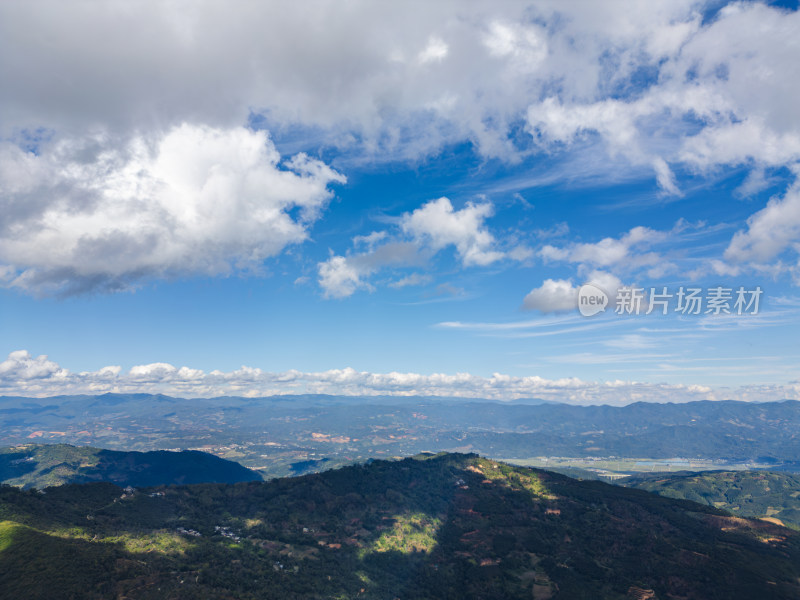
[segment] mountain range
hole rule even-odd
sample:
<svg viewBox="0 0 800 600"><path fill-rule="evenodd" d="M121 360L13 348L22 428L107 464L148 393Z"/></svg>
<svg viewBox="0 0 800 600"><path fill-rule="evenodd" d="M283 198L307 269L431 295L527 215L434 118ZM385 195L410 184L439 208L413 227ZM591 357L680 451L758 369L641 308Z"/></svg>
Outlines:
<svg viewBox="0 0 800 600"><path fill-rule="evenodd" d="M752 403L742 402L636 403L621 407L522 402L499 402L411 397L279 396L263 398L226 397L185 399L145 394L106 394L99 396L66 396L40 399L0 397L0 446L36 442L84 445L124 450L199 449L238 461L268 477L301 474L374 458L411 455L423 451L475 452L498 459L525 459L533 457L617 457L661 459L688 457L728 463L757 463L772 470L800 470L800 401Z"/></svg>

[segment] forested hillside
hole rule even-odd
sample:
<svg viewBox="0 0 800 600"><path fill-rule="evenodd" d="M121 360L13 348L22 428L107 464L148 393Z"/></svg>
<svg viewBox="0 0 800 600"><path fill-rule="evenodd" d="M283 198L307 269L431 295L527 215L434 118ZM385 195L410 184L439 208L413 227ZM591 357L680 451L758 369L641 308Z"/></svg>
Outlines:
<svg viewBox="0 0 800 600"><path fill-rule="evenodd" d="M353 466L318 474L271 481L148 488L128 494L109 483L70 485L40 491L0 488L0 594L5 598L234 598L358 598L391 599L540 598L590 599L657 598L716 599L797 598L800 592L800 535L776 524L737 518L715 508L595 481L578 481L558 474L501 464L472 455L447 454Z"/></svg>

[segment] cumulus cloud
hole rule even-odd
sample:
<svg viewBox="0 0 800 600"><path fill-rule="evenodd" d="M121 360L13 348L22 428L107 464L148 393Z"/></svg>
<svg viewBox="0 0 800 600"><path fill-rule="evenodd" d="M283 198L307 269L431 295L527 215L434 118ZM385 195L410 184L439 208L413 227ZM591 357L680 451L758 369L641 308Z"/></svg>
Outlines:
<svg viewBox="0 0 800 600"><path fill-rule="evenodd" d="M651 384L632 381L588 381L576 378L548 379L537 376L513 376L497 373L484 377L468 373L445 374L441 373L426 374L394 372L384 373L367 372L346 368L317 372L290 371L274 373L246 366L231 372L214 371L208 372L187 367L178 368L165 362L136 366L124 373L117 367L107 367L95 372L72 373L42 356L35 358L25 351L15 351L0 366L0 394L41 397L64 394L98 393L162 393L188 397L206 397L228 395L258 396L279 394L320 393L349 395L444 396L506 400L531 397L576 404L607 404L622 405L636 401L671 402L710 399L777 400L787 398L800 399L800 383L781 386L765 386L720 390L698 385Z"/></svg>
<svg viewBox="0 0 800 600"><path fill-rule="evenodd" d="M577 307L579 286L574 286L570 280L560 280L546 279L541 286L532 290L524 298L522 307L527 310L537 310L543 313L574 311ZM622 286L622 282L612 274L598 270L591 272L584 283L590 283L598 287L605 292L612 301L616 297L618 289Z"/></svg>
<svg viewBox="0 0 800 600"><path fill-rule="evenodd" d="M546 279L541 286L532 290L525 297L523 301L523 307L528 310L538 310L545 313L573 310L577 307L577 289L569 280L560 280Z"/></svg>
<svg viewBox="0 0 800 600"><path fill-rule="evenodd" d="M762 263L769 261L791 248L796 253L800 253L800 184L795 183L782 198L772 198L765 208L751 216L747 222L747 229L737 232L725 252L725 258L735 263L751 262Z"/></svg>
<svg viewBox="0 0 800 600"><path fill-rule="evenodd" d="M343 298L351 295L360 288L373 289L367 278L383 269L391 267L403 268L424 266L437 252L453 246L463 266L485 266L502 259L506 255L495 248L496 242L484 221L494 213L490 203L476 204L468 203L461 210L455 210L449 199L443 197L424 204L415 210L400 216L398 231L391 235L387 232L374 232L366 236L357 236L352 240L355 247L367 246L367 250L346 255L333 255L325 261L318 264L319 283L327 298ZM395 288L426 283L430 279L417 274L389 284ZM526 260L531 254L519 249L513 254L518 260Z"/></svg>
<svg viewBox="0 0 800 600"><path fill-rule="evenodd" d="M195 274L218 275L246 269L257 270L264 259L274 256L288 245L302 242L331 194L330 184L345 181L344 177L321 162L300 154L283 161L266 134L241 128L219 129L183 124L154 139L135 138L120 150L107 138L88 139L79 144L64 141L41 149L39 155L24 151L10 144L0 144L0 201L0 260L14 275L5 274L5 284L35 293L125 289L144 277L168 277Z"/></svg>
<svg viewBox="0 0 800 600"><path fill-rule="evenodd" d="M401 224L401 229L423 243L428 243L436 251L450 245L455 247L464 266L476 265L485 266L503 258L503 253L494 250L495 240L484 224L485 219L493 215L493 206L488 203L478 204L468 203L463 209L455 211L449 198L443 197L427 203L409 214L404 215Z"/></svg>
<svg viewBox="0 0 800 600"><path fill-rule="evenodd" d="M753 271L775 276L788 272L793 278L796 285L800 285L800 184L796 181L783 196L771 198L765 207L751 216L747 221L747 228L736 232L724 253L724 260L714 259L710 261L710 267L715 273L723 275L737 275L743 271Z"/></svg>
<svg viewBox="0 0 800 600"><path fill-rule="evenodd" d="M67 371L63 369L57 364L49 360L45 354L35 357L25 350L18 350L10 353L7 359L0 364L0 379L11 381L28 381L62 379L67 375Z"/></svg>
<svg viewBox="0 0 800 600"><path fill-rule="evenodd" d="M327 260L318 264L319 283L322 288L326 298L343 298L351 296L358 288L373 289L367 278L382 269L389 267L400 267L419 266L427 262L427 254L423 253L417 244L403 241L390 241L364 252L352 254L345 256L333 255Z"/></svg>
<svg viewBox="0 0 800 600"><path fill-rule="evenodd" d="M342 298L350 296L360 287L365 285L361 277L370 273L368 272L361 272L343 256L331 256L328 260L318 265L319 279L320 286L323 287L325 298Z"/></svg>

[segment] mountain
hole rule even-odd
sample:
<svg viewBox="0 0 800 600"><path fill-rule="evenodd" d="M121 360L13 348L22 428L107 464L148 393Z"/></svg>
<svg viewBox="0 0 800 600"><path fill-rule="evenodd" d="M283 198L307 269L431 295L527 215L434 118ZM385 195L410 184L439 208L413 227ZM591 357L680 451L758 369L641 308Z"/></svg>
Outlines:
<svg viewBox="0 0 800 600"><path fill-rule="evenodd" d="M66 484L105 481L119 485L136 487L172 484L185 484L211 482L220 483L231 483L261 479L259 475L237 463L206 453L195 451L173 452L169 451L129 452L106 450L88 447L77 447L65 444L47 445L27 445L0 449L0 483L28 488L41 488Z"/></svg>
<svg viewBox="0 0 800 600"><path fill-rule="evenodd" d="M777 519L784 524L800 530L800 475L759 471L712 471L699 473L643 474L628 477L616 482L622 485L657 493L666 497L684 499L725 509L738 516Z"/></svg>
<svg viewBox="0 0 800 600"><path fill-rule="evenodd" d="M204 450L260 471L265 478L301 474L375 458L412 455L424 451L474 452L499 459L525 459L539 457L625 457L637 459L699 458L718 462L712 468L724 468L732 463L757 464L776 470L800 470L800 402L747 403L730 401L665 404L637 403L622 407L492 402L469 399L414 397L359 397L308 395L255 398L230 397L185 399L149 394L106 394L99 396L64 396L38 399L32 398L0 397L0 445L45 442L141 451L169 448Z"/></svg>
<svg viewBox="0 0 800 600"><path fill-rule="evenodd" d="M656 599L716 600L797 598L800 594L800 533L768 522L734 517L716 508L596 481L578 481L555 473L505 465L470 454L438 454L347 467L322 473L269 481L150 488L123 495L118 487L107 483L70 485L39 491L0 487L0 597L34 599L93 598L318 599L328 598L399 599Z"/></svg>

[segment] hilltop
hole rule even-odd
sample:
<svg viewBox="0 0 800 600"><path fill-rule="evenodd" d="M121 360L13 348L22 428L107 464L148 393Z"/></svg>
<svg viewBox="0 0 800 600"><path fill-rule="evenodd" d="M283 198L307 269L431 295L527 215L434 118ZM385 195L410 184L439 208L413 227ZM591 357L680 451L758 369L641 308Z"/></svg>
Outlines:
<svg viewBox="0 0 800 600"><path fill-rule="evenodd" d="M258 598L473 599L583 599L682 598L687 600L797 598L800 593L800 534L772 523L735 517L715 508L595 481L580 481L550 472L506 465L472 455L440 454L351 466L322 473L265 482L158 487L124 495L112 484L69 485L40 492L4 487L0 493L0 589L4 598L107 598L152 599L170 597L254 599Z"/></svg>
<svg viewBox="0 0 800 600"><path fill-rule="evenodd" d="M44 445L29 444L0 450L0 483L16 486L42 488L70 483L110 482L124 487L130 485L135 487L174 484L185 484L211 482L220 483L231 483L261 479L259 475L237 463L207 453L196 451L155 451L147 452L106 450L88 447L77 447L64 444Z"/></svg>

